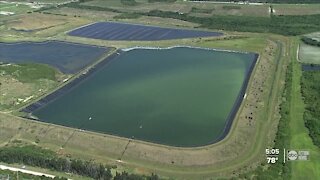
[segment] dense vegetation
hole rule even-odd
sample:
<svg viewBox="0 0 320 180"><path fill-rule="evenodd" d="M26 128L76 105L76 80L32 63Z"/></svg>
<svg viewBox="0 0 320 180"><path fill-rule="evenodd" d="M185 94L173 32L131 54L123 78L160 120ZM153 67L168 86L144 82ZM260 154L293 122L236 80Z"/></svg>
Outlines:
<svg viewBox="0 0 320 180"><path fill-rule="evenodd" d="M0 170L0 179L3 180L52 180L52 178L44 176L37 176L29 174L27 174L19 172L20 173L10 171L8 170ZM61 177L57 177L57 176L53 179L56 180L67 180L67 178Z"/></svg>
<svg viewBox="0 0 320 180"><path fill-rule="evenodd" d="M177 1L175 0L148 0L149 3L160 2L164 2L171 3Z"/></svg>
<svg viewBox="0 0 320 180"><path fill-rule="evenodd" d="M302 37L301 40L305 43L309 45L316 46L320 47L320 41L318 41L314 39L307 37Z"/></svg>
<svg viewBox="0 0 320 180"><path fill-rule="evenodd" d="M27 82L32 82L39 79L47 79L55 81L56 79L56 75L57 71L47 65L40 64L28 63L29 64L9 65L0 65L0 74L9 75L13 77L19 81L29 83Z"/></svg>
<svg viewBox="0 0 320 180"><path fill-rule="evenodd" d="M192 7L190 11L192 13L202 13L211 14L214 9L212 8L208 9L195 7Z"/></svg>
<svg viewBox="0 0 320 180"><path fill-rule="evenodd" d="M274 142L274 147L281 150L285 148L290 147L290 131L289 127L290 119L289 114L290 110L290 106L292 86L292 72L293 74L292 64L290 64L287 70L284 91L282 96L283 100L280 106L280 111L281 117L278 126L278 128ZM291 167L290 163L283 163L283 156L279 156L279 160L274 164L266 168L267 164L263 163L259 166L254 171L243 174L239 176L240 178L251 179L252 176L259 177L258 179L291 179Z"/></svg>
<svg viewBox="0 0 320 180"><path fill-rule="evenodd" d="M210 17L196 17L181 13L168 11L153 10L142 14L148 16L153 16L178 19L191 22L197 23L204 27L214 29L226 30L231 31L253 32L268 33L273 33L285 35L296 35L308 33L318 31L320 28L320 14L314 15L292 16L287 15L285 16L258 17L249 16L247 17L239 16L227 16L217 15Z"/></svg>
<svg viewBox="0 0 320 180"><path fill-rule="evenodd" d="M124 5L130 6L134 6L138 4L135 0L120 0L120 2Z"/></svg>
<svg viewBox="0 0 320 180"><path fill-rule="evenodd" d="M232 10L237 9L241 9L241 6L233 6L229 5L227 6L223 6L222 8L226 10Z"/></svg>
<svg viewBox="0 0 320 180"><path fill-rule="evenodd" d="M304 116L305 126L308 128L310 137L311 137L313 142L316 146L320 147L320 71L304 71L302 76L301 85L302 94L304 98L304 101L306 105Z"/></svg>
<svg viewBox="0 0 320 180"><path fill-rule="evenodd" d="M284 3L282 4L287 3L291 4L304 3L319 3L319 0L245 0L246 1L252 3ZM194 1L215 1L220 2L218 1L227 2L244 2L244 0L196 0Z"/></svg>
<svg viewBox="0 0 320 180"><path fill-rule="evenodd" d="M116 173L115 177L112 179L117 180L157 180L160 178L157 175L153 174L150 176L142 176L134 174L130 174L126 172L121 172L123 173Z"/></svg>
<svg viewBox="0 0 320 180"><path fill-rule="evenodd" d="M92 161L86 161L75 159L59 157L53 152L49 150L43 149L36 146L30 145L28 146L7 146L0 148L0 161L11 164L12 163L17 163L49 169L56 171L71 173L89 177L95 179L100 179L107 180L111 179L122 180L155 180L159 179L157 175L152 174L151 176L144 176L129 174L126 172L121 173L117 173L115 177L112 176L110 168Z"/></svg>
<svg viewBox="0 0 320 180"><path fill-rule="evenodd" d="M114 16L113 18L116 19L136 19L140 17L141 17L141 15L134 13L122 13L122 14Z"/></svg>
<svg viewBox="0 0 320 180"><path fill-rule="evenodd" d="M70 3L60 6L61 7L68 7L73 8L84 9L88 10L101 11L106 11L118 13L122 13L123 12L119 10L106 7L92 6L85 5L81 5L77 2L72 2L74 3Z"/></svg>
<svg viewBox="0 0 320 180"><path fill-rule="evenodd" d="M22 147L16 146L12 146L10 147L4 147L0 149L0 161L7 163L22 163L26 165L35 166L49 169L57 171L68 172L76 174L83 176L87 176L96 179L111 179L112 177L110 169L107 168L101 164L97 164L93 162L73 159L68 159L56 157L54 153L48 150L42 149L38 147L34 146L26 146Z"/></svg>

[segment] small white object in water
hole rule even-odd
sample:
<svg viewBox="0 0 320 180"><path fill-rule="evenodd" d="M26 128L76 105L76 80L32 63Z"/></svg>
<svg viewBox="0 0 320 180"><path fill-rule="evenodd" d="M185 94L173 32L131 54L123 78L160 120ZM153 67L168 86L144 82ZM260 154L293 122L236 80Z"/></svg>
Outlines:
<svg viewBox="0 0 320 180"><path fill-rule="evenodd" d="M89 120L93 119L91 118L93 117L89 117Z"/></svg>
<svg viewBox="0 0 320 180"><path fill-rule="evenodd" d="M141 130L142 126L141 124L139 128L140 128Z"/></svg>

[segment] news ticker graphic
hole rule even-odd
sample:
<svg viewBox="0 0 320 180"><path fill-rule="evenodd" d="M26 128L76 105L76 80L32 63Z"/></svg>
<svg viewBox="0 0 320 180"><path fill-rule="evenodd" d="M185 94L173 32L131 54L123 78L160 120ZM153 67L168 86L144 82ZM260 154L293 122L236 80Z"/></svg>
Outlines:
<svg viewBox="0 0 320 180"><path fill-rule="evenodd" d="M280 149L273 148L269 149L267 148L265 152L266 154L266 159L268 164L274 164L278 161L280 156L283 156L283 163L285 163L288 161L308 161L310 158L310 154L308 150L295 150L291 149L289 150L283 149L282 153L281 151L280 153Z"/></svg>

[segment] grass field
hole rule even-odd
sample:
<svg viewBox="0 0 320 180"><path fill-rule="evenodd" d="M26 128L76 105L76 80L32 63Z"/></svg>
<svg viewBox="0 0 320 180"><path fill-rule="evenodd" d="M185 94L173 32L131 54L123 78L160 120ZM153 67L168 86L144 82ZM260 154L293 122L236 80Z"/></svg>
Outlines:
<svg viewBox="0 0 320 180"><path fill-rule="evenodd" d="M320 12L320 4L302 4L304 5L298 4L274 4L272 5L275 12L273 13L276 15L304 15L319 14Z"/></svg>
<svg viewBox="0 0 320 180"><path fill-rule="evenodd" d="M34 13L30 14L22 14L24 15L5 17L2 26L0 23L0 32L1 30L0 38L2 42L13 42L18 40L21 41L43 41L53 39L59 34L63 34L67 31L80 26L90 23L91 21L83 18L79 18L71 16L51 15L39 13Z"/></svg>
<svg viewBox="0 0 320 180"><path fill-rule="evenodd" d="M292 81L293 79L292 88L292 98L290 110L290 121L291 139L290 148L300 150L310 150L310 161L292 162L292 178L297 180L302 179L316 179L316 177L320 177L320 149L313 144L311 138L309 137L307 128L304 125L303 115L305 106L301 94L300 83L302 74L301 69L301 65L293 58L292 57L293 69L293 74ZM294 50L297 45L297 39L291 49L292 49L291 53L294 58L296 53Z"/></svg>
<svg viewBox="0 0 320 180"><path fill-rule="evenodd" d="M0 2L0 12L12 12L12 13L17 14L28 13L26 12L31 11L33 10L30 6L22 4L17 4L19 5ZM0 17L7 16L0 13Z"/></svg>
<svg viewBox="0 0 320 180"><path fill-rule="evenodd" d="M308 45L303 43L300 43L299 48L299 55L298 53L299 61L300 61L304 63L316 64L320 64L320 47Z"/></svg>
<svg viewBox="0 0 320 180"><path fill-rule="evenodd" d="M58 85L57 81L61 81L65 76L59 73L52 68L45 65L31 64L13 65L9 64L0 65L0 102L0 111L11 111L19 108L23 106L33 100L37 97L45 94L52 89ZM23 91L20 90L23 89Z"/></svg>
<svg viewBox="0 0 320 180"><path fill-rule="evenodd" d="M32 14L28 15L20 16L21 17L11 21L8 21L6 25L8 29L9 28L12 28L18 30L35 30L52 28L56 26L62 25L68 23L67 18L59 16L53 16L44 14L34 13L31 15Z"/></svg>

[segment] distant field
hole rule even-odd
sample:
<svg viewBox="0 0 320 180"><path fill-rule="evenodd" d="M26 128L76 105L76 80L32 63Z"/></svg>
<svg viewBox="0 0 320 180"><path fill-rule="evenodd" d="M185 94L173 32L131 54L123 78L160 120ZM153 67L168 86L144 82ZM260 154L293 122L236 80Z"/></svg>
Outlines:
<svg viewBox="0 0 320 180"><path fill-rule="evenodd" d="M238 8L224 8L227 7L233 7L236 5L224 4L204 3L190 2L186 2L178 1L174 3L147 3L139 4L135 6L125 6L121 4L119 0L103 1L99 0L89 1L90 2L80 3L85 5L103 7L107 7L124 10L132 12L132 11L147 12L155 9L159 10L186 13L190 13L193 15L203 15L203 13L199 12L192 11L192 8L207 9L211 11L210 13L206 13L207 16L216 14L233 15L261 16L269 16L268 7L270 6L260 5L255 6L251 5L237 5Z"/></svg>
<svg viewBox="0 0 320 180"><path fill-rule="evenodd" d="M26 13L26 12L34 10L34 8L33 10L30 6L22 4L15 5L17 4L6 3L0 2L0 17L5 16L5 12L10 12L15 14L19 14Z"/></svg>
<svg viewBox="0 0 320 180"><path fill-rule="evenodd" d="M61 7L63 8L55 9L51 9L44 12L46 12L56 14L71 16L75 16L84 17L89 19L102 20L107 20L114 19L112 18L120 13L111 12L107 11L92 11L84 9L79 9L67 7Z"/></svg>
<svg viewBox="0 0 320 180"><path fill-rule="evenodd" d="M189 13L196 16L206 16L218 14L221 15L227 15L250 16L269 16L270 14L269 7L271 6L267 4L254 5L234 4L227 4L203 2L185 2L179 1L172 3L139 3L135 6L126 6L122 4L119 0L111 0L107 1L97 0L86 2L81 4L85 5L103 7L107 7L116 9L125 10L129 12L136 11L145 12L157 9L158 10L178 12L185 13ZM307 4L303 5L287 4L274 4L272 5L276 15L301 15L320 14L320 4ZM195 11L191 8L203 9L207 9L210 13L201 13L201 11Z"/></svg>
<svg viewBox="0 0 320 180"><path fill-rule="evenodd" d="M304 15L319 14L320 12L320 4L273 4L274 14L279 15Z"/></svg>
<svg viewBox="0 0 320 180"><path fill-rule="evenodd" d="M54 16L45 14L33 13L33 14L21 16L20 17L13 20L7 22L6 26L9 28L12 28L18 30L41 30L54 27L60 25L62 25L68 22L69 21L65 21L68 20L67 18L59 16Z"/></svg>
<svg viewBox="0 0 320 180"><path fill-rule="evenodd" d="M313 46L302 43L300 43L299 52L299 60L304 63L320 64L320 47Z"/></svg>

